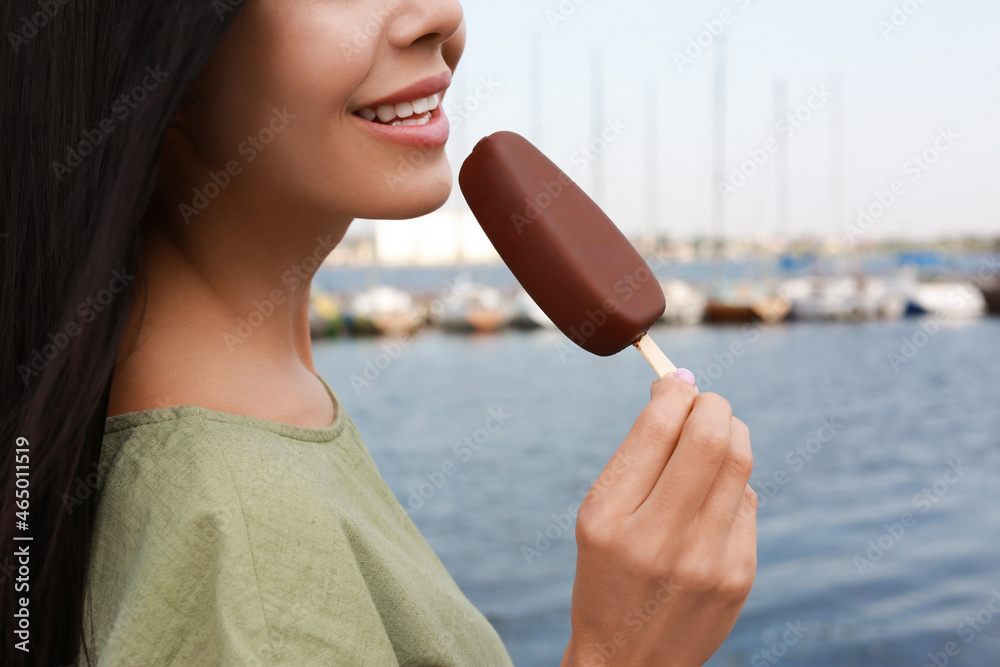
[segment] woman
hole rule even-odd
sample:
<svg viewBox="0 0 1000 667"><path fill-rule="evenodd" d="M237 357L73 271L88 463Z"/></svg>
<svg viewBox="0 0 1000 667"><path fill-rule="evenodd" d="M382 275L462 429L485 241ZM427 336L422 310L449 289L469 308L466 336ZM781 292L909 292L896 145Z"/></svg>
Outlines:
<svg viewBox="0 0 1000 667"><path fill-rule="evenodd" d="M412 218L444 203L453 182L444 151L449 126L439 106L466 42L461 8L456 0L367 0L321 3L279 0L174 0L140 7L124 0L9 0L0 11L12 51L0 64L2 136L4 371L2 543L7 577L1 603L5 664L225 664L510 665L497 634L457 588L382 480L335 394L313 369L307 320L309 280L354 218ZM707 661L728 634L749 592L755 568L755 496L747 485L752 463L748 431L720 397L698 394L689 373L656 382L650 402L585 499L576 524L579 553L572 607L573 633L562 664L695 665ZM417 154L423 167L402 178L397 165ZM236 329L238 320L259 312L251 332ZM15 473L31 471L26 493Z"/></svg>

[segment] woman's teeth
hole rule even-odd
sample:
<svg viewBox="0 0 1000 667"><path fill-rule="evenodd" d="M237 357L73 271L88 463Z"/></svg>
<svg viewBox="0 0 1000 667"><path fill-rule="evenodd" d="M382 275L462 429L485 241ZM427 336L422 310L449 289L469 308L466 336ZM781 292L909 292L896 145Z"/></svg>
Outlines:
<svg viewBox="0 0 1000 667"><path fill-rule="evenodd" d="M429 122L432 116L430 112L438 108L440 100L440 96L436 94L429 97L393 105L383 105L376 108L365 108L356 113L367 121L393 126L423 125Z"/></svg>

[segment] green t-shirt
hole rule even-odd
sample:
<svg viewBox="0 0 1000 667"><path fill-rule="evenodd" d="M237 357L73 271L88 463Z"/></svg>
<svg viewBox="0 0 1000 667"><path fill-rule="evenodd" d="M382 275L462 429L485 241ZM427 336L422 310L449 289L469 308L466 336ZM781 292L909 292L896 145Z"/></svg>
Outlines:
<svg viewBox="0 0 1000 667"><path fill-rule="evenodd" d="M84 627L92 628L91 656L98 665L332 665L511 666L511 660L492 626L462 593L383 480L355 426L328 385L323 381L335 405L336 421L327 428L313 429L190 406L153 409L108 417L97 478L100 497L93 531Z"/></svg>

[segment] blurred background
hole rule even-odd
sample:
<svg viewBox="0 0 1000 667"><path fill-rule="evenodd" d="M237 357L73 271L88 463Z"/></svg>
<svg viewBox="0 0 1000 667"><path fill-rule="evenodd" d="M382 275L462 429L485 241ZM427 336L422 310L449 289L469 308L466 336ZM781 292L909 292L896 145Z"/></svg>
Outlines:
<svg viewBox="0 0 1000 667"><path fill-rule="evenodd" d="M668 312L651 334L673 361L694 371L701 389L724 395L753 432L756 462L752 484L761 498L758 577L744 614L711 665L997 665L1000 654L1000 323L998 165L1000 150L1000 4L985 0L697 1L674 3L568 0L466 0L468 49L443 105L454 127L449 149L454 173L479 139L501 129L526 135L598 201L646 256L667 296ZM573 511L644 405L653 374L635 350L608 359L591 357L554 330L499 261L457 190L444 209L416 221L358 221L314 281L313 320L317 369L334 387L359 427L384 477L464 591L495 625L517 665L557 665L570 635L569 611L575 564ZM402 163L395 178L418 166Z"/></svg>

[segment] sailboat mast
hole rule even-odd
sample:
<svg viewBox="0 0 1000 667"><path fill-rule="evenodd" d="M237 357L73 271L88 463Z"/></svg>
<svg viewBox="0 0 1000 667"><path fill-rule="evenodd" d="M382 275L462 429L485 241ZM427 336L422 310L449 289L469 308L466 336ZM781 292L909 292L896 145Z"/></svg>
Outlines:
<svg viewBox="0 0 1000 667"><path fill-rule="evenodd" d="M713 82L713 152L712 219L713 255L718 261L723 250L726 229L726 206L723 193L717 191L715 184L725 182L727 143L727 41L724 35L716 42ZM722 269L716 261L716 272Z"/></svg>
<svg viewBox="0 0 1000 667"><path fill-rule="evenodd" d="M534 145L542 149L543 131L543 78L542 65L544 61L542 51L542 39L541 32L537 29L533 29L529 35L529 53L528 66L529 94L528 98L529 124L531 139Z"/></svg>
<svg viewBox="0 0 1000 667"><path fill-rule="evenodd" d="M832 202L833 228L831 232L834 239L838 237L847 221L846 206L846 142L844 116L843 83L840 73L834 75L832 102L833 106L831 120L831 144Z"/></svg>
<svg viewBox="0 0 1000 667"><path fill-rule="evenodd" d="M591 71L592 80L591 84L592 96L592 119L591 138L595 139L601 136L605 126L605 89L604 58L602 45L598 44L594 48L592 56ZM592 164L594 200L602 207L606 207L605 195L606 179L605 166L603 156L599 156Z"/></svg>
<svg viewBox="0 0 1000 667"><path fill-rule="evenodd" d="M776 156L775 167L776 171L775 182L776 235L787 242L791 242L790 183L790 147L787 141ZM785 82L779 78L775 84L775 111L776 121L781 122L787 115L787 92Z"/></svg>
<svg viewBox="0 0 1000 667"><path fill-rule="evenodd" d="M646 158L645 162L646 184L646 234L651 241L655 242L658 230L658 221L659 195L658 191L659 171L658 128L658 97L657 82L655 78L650 78L647 83L646 92Z"/></svg>

